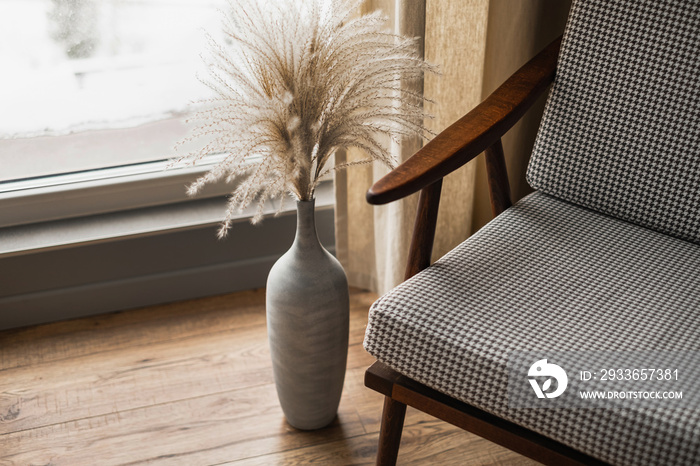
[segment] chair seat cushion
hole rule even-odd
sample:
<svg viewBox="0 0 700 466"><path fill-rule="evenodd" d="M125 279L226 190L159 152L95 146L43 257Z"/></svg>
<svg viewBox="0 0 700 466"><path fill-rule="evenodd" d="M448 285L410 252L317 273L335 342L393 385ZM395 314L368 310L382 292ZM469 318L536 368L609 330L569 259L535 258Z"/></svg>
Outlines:
<svg viewBox="0 0 700 466"><path fill-rule="evenodd" d="M700 458L700 408L697 402L683 400L682 416L639 404L629 407L610 409L537 409L512 407L508 401L508 358L512 353L529 349L578 352L589 351L700 351L700 246L616 219L537 192L519 202L427 269L385 295L372 306L364 344L368 352L397 371L439 391L546 436L599 459L614 464L693 464Z"/></svg>

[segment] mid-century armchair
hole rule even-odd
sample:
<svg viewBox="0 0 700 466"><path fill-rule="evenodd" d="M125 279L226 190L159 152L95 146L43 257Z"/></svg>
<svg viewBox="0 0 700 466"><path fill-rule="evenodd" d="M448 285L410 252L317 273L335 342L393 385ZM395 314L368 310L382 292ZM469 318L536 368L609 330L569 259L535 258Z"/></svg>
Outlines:
<svg viewBox="0 0 700 466"><path fill-rule="evenodd" d="M384 204L421 190L405 282L381 298L371 308L364 346L378 361L366 372L365 385L386 395L377 464L395 464L407 404L546 464L700 464L700 405L691 399L676 411L661 410L639 403L615 409L545 409L512 407L508 398L508 355L521 350L585 352L686 352L698 367L700 347L700 2L693 0L574 0L563 39L554 42L519 70L481 104L427 144L423 149L373 186L366 196L371 204ZM497 218L431 266L430 261L442 178L485 151L493 212ZM551 90L528 169L528 181L536 191L512 206L500 139L551 84Z"/></svg>

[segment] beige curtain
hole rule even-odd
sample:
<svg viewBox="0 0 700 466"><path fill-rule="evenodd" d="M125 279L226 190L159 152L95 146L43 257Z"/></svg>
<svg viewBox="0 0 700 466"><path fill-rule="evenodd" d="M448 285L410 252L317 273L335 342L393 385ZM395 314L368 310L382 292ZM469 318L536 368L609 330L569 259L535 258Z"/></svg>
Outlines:
<svg viewBox="0 0 700 466"><path fill-rule="evenodd" d="M571 0L491 0L489 6L485 60L483 70L483 80L482 97L485 98L522 65L563 32ZM511 190L514 200L519 199L531 191L525 180L525 172L547 96L543 96L540 100L526 115L503 139L504 151L506 155ZM473 231L477 230L492 219L484 159L481 155L476 161L475 196L473 223Z"/></svg>
<svg viewBox="0 0 700 466"><path fill-rule="evenodd" d="M439 132L476 105L506 77L544 45L543 39L559 35L568 6L557 0L367 0L364 6L365 11L380 9L389 17L393 30L402 34L425 38L425 59L440 66L441 76L426 76L424 87L425 96L437 102L427 108L434 117L428 124L433 131ZM336 246L337 256L345 268L351 285L383 293L402 281L415 213L417 196L384 206L374 207L366 203L365 194L368 188L387 171L383 168L359 166L336 174ZM461 242L473 231L475 222L482 223L488 220L488 195L484 185L475 178L480 164L476 160L445 179L433 256L437 258ZM420 147L420 141L408 140L391 149L404 161ZM532 139L533 127L522 124L517 136L504 141L507 150L524 140ZM516 165L513 190L517 195L526 189L516 181L521 179L524 165ZM337 162L362 158L360 153L350 150L337 155Z"/></svg>

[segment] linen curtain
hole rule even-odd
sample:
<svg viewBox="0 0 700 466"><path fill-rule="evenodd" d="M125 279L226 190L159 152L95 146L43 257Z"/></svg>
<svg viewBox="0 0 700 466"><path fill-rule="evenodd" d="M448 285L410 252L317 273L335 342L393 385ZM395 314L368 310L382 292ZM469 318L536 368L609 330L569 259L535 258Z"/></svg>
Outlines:
<svg viewBox="0 0 700 466"><path fill-rule="evenodd" d="M508 0L366 0L362 13L379 9L389 18L389 29L404 35L424 38L424 56L430 62L440 66L440 75L427 75L422 86L426 96L437 103L426 108L435 117L426 123L437 134L476 105L522 64L562 31L569 1L547 0L516 1ZM350 285L382 294L403 281L406 260L416 209L417 195L383 206L371 206L364 201L367 189L388 171L383 166L356 166L336 174L336 254L346 270ZM474 229L490 219L488 193L485 182L477 179L477 172L484 171L483 162L476 160L446 178L443 185L433 257L438 258L468 237ZM526 163L517 158L530 153L539 115L531 115L529 119L517 126L503 142L508 158L514 197L519 197L528 191L523 177ZM421 147L421 141L410 138L392 146L392 150L403 162ZM364 158L357 150L348 150L336 154L336 163Z"/></svg>

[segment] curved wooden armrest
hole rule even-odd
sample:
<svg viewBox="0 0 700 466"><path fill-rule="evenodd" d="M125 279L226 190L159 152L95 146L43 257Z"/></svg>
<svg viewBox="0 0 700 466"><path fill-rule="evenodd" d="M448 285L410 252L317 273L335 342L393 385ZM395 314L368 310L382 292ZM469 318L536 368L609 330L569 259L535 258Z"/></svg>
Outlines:
<svg viewBox="0 0 700 466"><path fill-rule="evenodd" d="M384 204L407 196L435 182L474 158L497 141L517 122L554 80L561 37L554 41L523 66L486 99L467 114L442 132L406 161L374 184L366 195L369 204Z"/></svg>

